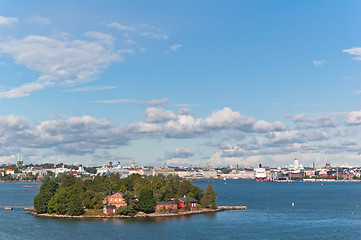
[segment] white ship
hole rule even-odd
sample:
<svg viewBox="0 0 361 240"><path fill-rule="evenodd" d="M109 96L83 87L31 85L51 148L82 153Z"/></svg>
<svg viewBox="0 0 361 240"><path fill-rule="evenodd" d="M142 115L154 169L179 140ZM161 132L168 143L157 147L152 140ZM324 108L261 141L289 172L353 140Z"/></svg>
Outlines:
<svg viewBox="0 0 361 240"><path fill-rule="evenodd" d="M265 181L267 180L266 171L264 167L263 169L261 164L259 164L259 167L255 169L254 170L254 179L257 181Z"/></svg>

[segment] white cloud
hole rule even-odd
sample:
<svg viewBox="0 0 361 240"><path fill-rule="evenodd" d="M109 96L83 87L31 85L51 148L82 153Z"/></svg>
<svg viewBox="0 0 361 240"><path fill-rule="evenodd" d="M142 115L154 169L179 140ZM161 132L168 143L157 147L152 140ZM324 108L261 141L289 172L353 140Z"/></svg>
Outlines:
<svg viewBox="0 0 361 240"><path fill-rule="evenodd" d="M12 17L8 17L0 16L0 26L3 25L11 25L11 24L19 22L18 18Z"/></svg>
<svg viewBox="0 0 361 240"><path fill-rule="evenodd" d="M87 87L73 88L75 89L66 90L66 92L80 92L95 91L99 91L113 89L119 88L115 86L85 86Z"/></svg>
<svg viewBox="0 0 361 240"><path fill-rule="evenodd" d="M297 103L295 104L294 105L294 106L299 107L307 106L316 107L320 106L320 104L318 103Z"/></svg>
<svg viewBox="0 0 361 240"><path fill-rule="evenodd" d="M112 103L110 104L115 103L125 103L132 102L136 102L135 100L127 99L115 99L111 100L106 100L92 101L95 103Z"/></svg>
<svg viewBox="0 0 361 240"><path fill-rule="evenodd" d="M28 68L40 74L40 76L36 82L27 83L11 89L0 92L0 98L11 98L28 96L35 91L59 85L69 85L81 83L89 81L91 77L98 73L101 69L106 68L112 61L121 61L122 57L119 53L115 52L112 47L108 45L111 40L108 35L100 34L95 32L87 33L93 37L97 37L97 41L69 40L58 40L53 38L42 36L28 36L23 39L14 39L0 43L0 53L12 55L17 64L25 65ZM107 40L106 44L104 41L105 37Z"/></svg>
<svg viewBox="0 0 361 240"><path fill-rule="evenodd" d="M174 52L182 48L182 44L174 44L176 45L171 45L169 48L170 51Z"/></svg>
<svg viewBox="0 0 361 240"><path fill-rule="evenodd" d="M116 51L121 54L134 55L135 55L135 51L132 49L123 49Z"/></svg>
<svg viewBox="0 0 361 240"><path fill-rule="evenodd" d="M143 48L141 48L138 50L142 53L147 52L147 49L142 47Z"/></svg>
<svg viewBox="0 0 361 240"><path fill-rule="evenodd" d="M354 55L357 56L352 59L360 61L361 59L361 47L354 47L350 49L346 49L341 52L347 53L351 55Z"/></svg>
<svg viewBox="0 0 361 240"><path fill-rule="evenodd" d="M348 114L346 117L345 122L346 124L353 125L357 125L361 124L361 110L357 111L353 111L349 113Z"/></svg>
<svg viewBox="0 0 361 240"><path fill-rule="evenodd" d="M110 23L106 26L109 28L114 28L121 31L136 31L136 28L129 26L124 25L114 22Z"/></svg>
<svg viewBox="0 0 361 240"><path fill-rule="evenodd" d="M192 150L188 149L183 149L177 148L174 151L170 152L165 152L165 157L166 159L183 158L188 158L193 156L194 154Z"/></svg>
<svg viewBox="0 0 361 240"><path fill-rule="evenodd" d="M150 123L158 123L167 121L172 120L177 118L177 116L171 111L167 111L162 108L147 108L145 112L143 118L145 122Z"/></svg>
<svg viewBox="0 0 361 240"><path fill-rule="evenodd" d="M141 29L140 36L150 39L161 40L166 40L170 37L167 34L157 27L152 26L145 24L141 24L140 27Z"/></svg>
<svg viewBox="0 0 361 240"><path fill-rule="evenodd" d="M175 104L172 106L181 107L192 107L199 106L199 104Z"/></svg>
<svg viewBox="0 0 361 240"><path fill-rule="evenodd" d="M305 114L298 114L294 116L293 116L292 120L296 123L297 123L297 128L301 129L312 128L334 128L338 126L339 125L339 121L335 118L337 114L316 114L316 116L312 117L308 117L307 118Z"/></svg>
<svg viewBox="0 0 361 240"><path fill-rule="evenodd" d="M95 39L102 43L106 45L113 46L113 44L115 40L113 36L112 35L99 32L93 31L89 31L84 35L87 37Z"/></svg>
<svg viewBox="0 0 361 240"><path fill-rule="evenodd" d="M323 66L323 65L325 62L325 60L314 60L313 63L314 66Z"/></svg>
<svg viewBox="0 0 361 240"><path fill-rule="evenodd" d="M191 109L187 108L180 108L178 112L179 115L193 115L194 113Z"/></svg>
<svg viewBox="0 0 361 240"><path fill-rule="evenodd" d="M211 157L212 164L218 165L234 164L256 159L274 159L274 156L287 156L294 154L305 156L311 156L333 154L347 154L347 156L361 154L361 146L358 139L358 131L361 124L361 111L355 111L342 115L344 124L341 128L329 129L286 129L281 122L270 123L264 120L257 120L242 115L238 112L226 107L213 113L207 117L201 118L195 118L190 115L177 115L171 111L167 111L161 108L149 108L145 110L144 121L131 123L124 127L120 125L111 123L104 119L96 119L90 116L72 117L65 120L52 120L35 123L23 117L14 115L6 116L0 116L0 156L3 154L10 155L24 148L32 150L37 149L51 150L59 155L64 154L79 155L92 154L97 151L107 149L115 149L128 144L132 141L145 138L165 139L170 138L201 138L208 141L207 148L215 148L218 152ZM189 149L177 148L173 151L165 153L165 157L173 159L183 159L194 156L194 152ZM305 113L294 117L295 121L300 124L311 122L317 124L322 123L328 119L327 115L323 116L307 117ZM228 134L240 134L244 137L230 139L224 138ZM128 99L119 99L118 102L128 102L133 101ZM193 159L188 161L192 165L198 161Z"/></svg>
<svg viewBox="0 0 361 240"><path fill-rule="evenodd" d="M279 121L271 123L267 122L263 120L259 120L254 124L253 129L257 132L263 132L278 131L282 131L286 129L286 128L283 123Z"/></svg>
<svg viewBox="0 0 361 240"><path fill-rule="evenodd" d="M36 16L29 18L29 20L27 21L41 25L47 25L51 23L50 19L40 16Z"/></svg>
<svg viewBox="0 0 361 240"><path fill-rule="evenodd" d="M156 107L163 106L170 102L171 101L167 98L162 98L164 99L156 99L148 101L143 101L139 103L144 106Z"/></svg>
<svg viewBox="0 0 361 240"><path fill-rule="evenodd" d="M201 119L201 124L203 127L216 129L219 128L223 129L226 128L238 128L247 130L251 129L254 123L254 119L247 117L243 116L238 112L233 111L231 108L226 107L221 110L213 112L212 115L202 120Z"/></svg>

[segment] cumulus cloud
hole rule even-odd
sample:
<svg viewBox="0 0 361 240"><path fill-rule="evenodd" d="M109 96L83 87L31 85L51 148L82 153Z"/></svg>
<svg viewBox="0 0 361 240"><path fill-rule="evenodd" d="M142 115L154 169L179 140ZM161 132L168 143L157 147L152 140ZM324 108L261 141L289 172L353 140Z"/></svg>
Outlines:
<svg viewBox="0 0 361 240"><path fill-rule="evenodd" d="M238 146L234 146L228 145L226 149L223 150L221 156L223 157L232 158L236 157L237 158L244 157L245 155L245 151L239 147Z"/></svg>
<svg viewBox="0 0 361 240"><path fill-rule="evenodd" d="M287 128L280 122L270 123L263 121L256 121L255 119L241 115L240 113L232 110L231 108L226 107L221 110L215 111L209 116L205 118L201 119L196 119L189 115L179 115L177 119L168 121L165 125L164 130L166 136L171 137L185 138L206 136L215 132L220 131L224 131L228 130L246 132L258 132L281 131Z"/></svg>
<svg viewBox="0 0 361 240"><path fill-rule="evenodd" d="M19 22L18 18L12 17L8 17L0 16L0 26L5 25L3 26L7 25L11 25L11 24Z"/></svg>
<svg viewBox="0 0 361 240"><path fill-rule="evenodd" d="M49 148L62 153L69 154L80 154L93 152L100 148L113 148L127 144L130 138L121 126L115 126L103 119L99 120L89 116L73 117L66 120L57 120L45 121L38 124L33 123L23 117L14 115L8 116L0 116L0 134L1 132L0 142L3 146L10 147L41 148Z"/></svg>
<svg viewBox="0 0 361 240"><path fill-rule="evenodd" d="M279 121L271 123L267 122L263 120L260 120L254 123L253 129L257 132L263 132L278 131L282 131L286 129L285 125L281 122Z"/></svg>
<svg viewBox="0 0 361 240"><path fill-rule="evenodd" d="M188 158L193 156L195 154L189 149L184 149L176 148L174 151L170 152L165 152L165 157L166 159L181 158Z"/></svg>
<svg viewBox="0 0 361 240"><path fill-rule="evenodd" d="M194 113L191 109L187 108L181 108L178 110L178 114L181 115L193 115Z"/></svg>
<svg viewBox="0 0 361 240"><path fill-rule="evenodd" d="M298 130L287 130L289 131L277 132L273 132L269 133L266 135L267 139L264 143L268 145L293 144L291 143L302 143L306 142L315 141L326 140L330 138L328 132L324 131L310 131L302 132Z"/></svg>
<svg viewBox="0 0 361 240"><path fill-rule="evenodd" d="M344 153L361 154L361 146L356 139L358 126L361 122L360 111L351 112L345 116L343 127L333 129L321 128L297 129L287 129L279 122L270 123L263 120L257 120L244 116L230 108L226 108L216 111L204 118L195 118L191 115L177 115L173 112L160 108L147 108L144 114L144 120L140 122L133 122L126 126L114 124L104 119L97 119L90 116L73 117L66 119L51 120L35 123L23 117L15 115L0 116L0 154L10 155L22 148L31 149L50 149L56 154L82 155L95 153L100 150L118 148L138 139L147 138L163 139L170 138L202 138L208 140L205 144L210 149L214 148L218 150L210 159L214 162L233 163L253 157L258 160L258 157L275 155L280 156L294 153L301 154L339 154ZM164 153L168 159L189 158L195 154L192 150L177 148L173 151ZM303 114L293 116L293 120L301 124L310 121L318 122L328 118L318 116L310 118ZM233 137L231 145L228 141L230 136L236 134L242 137ZM239 142L234 144L234 138Z"/></svg>
<svg viewBox="0 0 361 240"><path fill-rule="evenodd" d="M357 125L361 124L361 110L357 111L353 111L349 113L348 114L346 117L345 122L346 124L353 125Z"/></svg>
<svg viewBox="0 0 361 240"><path fill-rule="evenodd" d="M177 118L176 114L175 114L171 111L167 111L162 108L147 108L145 112L143 118L145 122L150 123L158 123L167 121L172 120Z"/></svg>
<svg viewBox="0 0 361 240"><path fill-rule="evenodd" d="M95 41L71 40L60 40L53 38L42 36L32 35L34 36L28 36L23 39L16 39L0 42L0 53L12 55L17 64L25 65L27 68L36 72L40 75L36 82L28 83L6 90L0 91L0 98L12 98L28 96L33 92L46 88L62 85L70 85L80 83L87 81L101 70L107 67L112 62L117 61L121 61L122 57L119 53L115 52L111 46L112 39L110 35L94 32L89 32L85 35L89 37L96 38Z"/></svg>
<svg viewBox="0 0 361 240"><path fill-rule="evenodd" d="M318 114L315 116L311 117L307 117L306 114L297 114L292 117L293 122L297 123L297 127L298 129L317 128L333 128L337 127L340 123L339 122L336 118L336 114Z"/></svg>

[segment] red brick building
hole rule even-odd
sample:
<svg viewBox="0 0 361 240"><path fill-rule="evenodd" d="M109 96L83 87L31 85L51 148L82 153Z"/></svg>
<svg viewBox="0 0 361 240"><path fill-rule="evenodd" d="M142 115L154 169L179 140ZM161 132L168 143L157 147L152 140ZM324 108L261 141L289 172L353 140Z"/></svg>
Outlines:
<svg viewBox="0 0 361 240"><path fill-rule="evenodd" d="M116 206L112 205L105 205L103 209L103 213L106 214L115 214L116 212Z"/></svg>
<svg viewBox="0 0 361 240"><path fill-rule="evenodd" d="M126 207L127 205L123 197L123 193L119 192L115 192L117 193L110 194L104 198L103 203L104 204L109 205L113 205L117 208L122 207Z"/></svg>
<svg viewBox="0 0 361 240"><path fill-rule="evenodd" d="M166 210L177 210L177 206L178 207L176 202L172 201L160 201L156 202L155 210L157 211L161 211L165 209Z"/></svg>
<svg viewBox="0 0 361 240"><path fill-rule="evenodd" d="M186 207L185 204L187 198L186 197L182 197L174 200L178 205L178 208L184 208ZM198 205L197 207L197 200L196 200L193 198L189 197L190 204L190 208L193 209L197 209Z"/></svg>

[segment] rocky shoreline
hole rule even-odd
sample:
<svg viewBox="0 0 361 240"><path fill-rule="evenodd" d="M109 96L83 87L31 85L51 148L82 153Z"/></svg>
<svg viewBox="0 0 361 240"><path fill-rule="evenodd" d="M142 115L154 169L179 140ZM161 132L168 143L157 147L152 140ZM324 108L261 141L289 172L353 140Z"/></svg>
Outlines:
<svg viewBox="0 0 361 240"><path fill-rule="evenodd" d="M134 216L111 215L107 215L79 216L60 215L50 214L38 214L34 212L31 212L30 215L40 217L61 218L66 218L87 219L105 219L103 218L110 219L135 218L142 218L163 217L173 217L200 214L218 212L229 210L247 210L247 206L220 206L216 209L208 209L194 210L186 212L172 213L160 213L142 214L138 214Z"/></svg>

